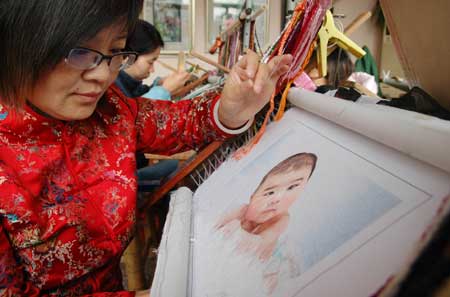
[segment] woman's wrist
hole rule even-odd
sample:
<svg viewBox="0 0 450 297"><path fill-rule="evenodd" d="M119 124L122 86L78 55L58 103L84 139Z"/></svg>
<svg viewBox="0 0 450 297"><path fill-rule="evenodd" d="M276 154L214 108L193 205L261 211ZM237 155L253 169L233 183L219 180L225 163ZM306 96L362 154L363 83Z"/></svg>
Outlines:
<svg viewBox="0 0 450 297"><path fill-rule="evenodd" d="M230 134L239 134L245 132L253 123L253 119L243 120L245 121L239 120L227 119L227 117L224 117L223 112L221 115L220 108L220 98L215 105L214 108L213 115L214 113L214 118L218 127L224 132Z"/></svg>

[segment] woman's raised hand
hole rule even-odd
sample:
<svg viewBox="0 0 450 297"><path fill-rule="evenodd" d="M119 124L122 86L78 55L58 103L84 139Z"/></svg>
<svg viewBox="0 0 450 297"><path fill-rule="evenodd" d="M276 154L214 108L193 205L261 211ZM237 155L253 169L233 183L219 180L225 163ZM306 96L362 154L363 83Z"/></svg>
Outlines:
<svg viewBox="0 0 450 297"><path fill-rule="evenodd" d="M278 56L272 59L269 63L265 64L259 62L259 56L252 51L247 51L249 52L234 65L226 82L221 97L219 109L219 119L222 124L230 128L236 128L244 125L247 121L251 120L258 111L262 109L269 100L274 90L279 77L288 71L289 65L292 61L292 56L288 55Z"/></svg>

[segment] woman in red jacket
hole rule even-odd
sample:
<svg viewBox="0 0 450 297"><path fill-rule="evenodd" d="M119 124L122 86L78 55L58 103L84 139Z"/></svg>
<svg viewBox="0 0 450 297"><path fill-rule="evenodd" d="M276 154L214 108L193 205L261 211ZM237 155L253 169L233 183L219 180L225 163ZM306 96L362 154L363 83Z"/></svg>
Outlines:
<svg viewBox="0 0 450 297"><path fill-rule="evenodd" d="M76 295L121 296L133 296L135 292L121 291L119 260L131 237L135 218L136 179L135 174L135 150L169 154L182 150L194 148L214 139L223 139L246 129L257 111L267 102L279 76L287 70L291 57L280 57L265 65L259 64L256 54L248 53L233 70L222 94L209 93L196 99L173 104L169 102L127 98L112 84L120 69L132 64L136 57L136 53L124 51L126 38L140 12L143 0L24 0L0 0L0 193L0 296L72 296Z"/></svg>

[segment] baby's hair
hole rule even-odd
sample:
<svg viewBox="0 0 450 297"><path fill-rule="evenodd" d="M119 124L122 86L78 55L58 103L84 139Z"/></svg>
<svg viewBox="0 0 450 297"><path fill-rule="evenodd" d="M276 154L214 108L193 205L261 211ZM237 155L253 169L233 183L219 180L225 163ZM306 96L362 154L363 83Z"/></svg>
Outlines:
<svg viewBox="0 0 450 297"><path fill-rule="evenodd" d="M307 166L311 166L311 171L308 177L308 179L311 177L315 169L317 160L317 156L312 153L300 153L293 155L284 160L279 163L268 172L264 177L258 187L265 182L266 179L270 176L282 173L288 172L292 170L297 170Z"/></svg>

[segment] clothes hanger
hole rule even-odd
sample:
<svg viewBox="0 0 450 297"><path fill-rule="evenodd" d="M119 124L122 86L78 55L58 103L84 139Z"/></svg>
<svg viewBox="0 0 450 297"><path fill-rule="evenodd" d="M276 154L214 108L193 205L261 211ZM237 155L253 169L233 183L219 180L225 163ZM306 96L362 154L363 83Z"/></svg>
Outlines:
<svg viewBox="0 0 450 297"><path fill-rule="evenodd" d="M367 53L343 33L338 30L335 25L332 13L329 9L326 13L324 21L320 30L318 34L319 39L319 43L317 57L318 68L320 76L325 76L327 73L327 67L328 45L331 42L335 42L337 46L349 52L358 58L362 57Z"/></svg>

